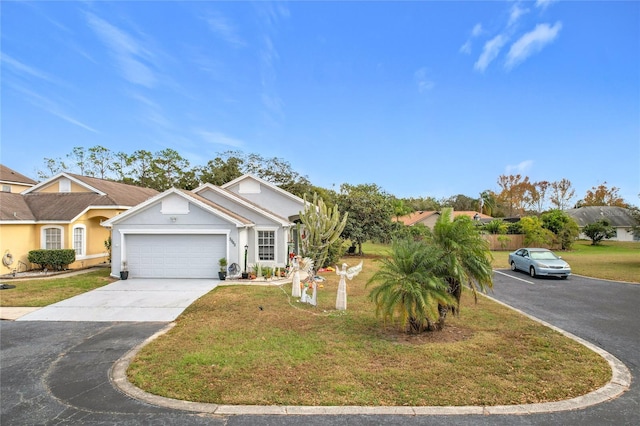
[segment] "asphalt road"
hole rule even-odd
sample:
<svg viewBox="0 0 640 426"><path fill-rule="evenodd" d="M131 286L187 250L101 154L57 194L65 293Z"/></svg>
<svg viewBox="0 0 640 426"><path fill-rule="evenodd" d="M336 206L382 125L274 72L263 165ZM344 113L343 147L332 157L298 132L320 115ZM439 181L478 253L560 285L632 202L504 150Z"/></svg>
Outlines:
<svg viewBox="0 0 640 426"><path fill-rule="evenodd" d="M130 398L116 390L109 381L109 371L116 360L163 327L166 323L32 322L0 322L0 425L64 424L75 425L138 425L142 424L165 425L360 425L559 425L640 425L640 386L637 381L640 365L640 285L617 283L572 276L568 280L531 278L524 274L498 270L495 276L494 291L491 296L598 345L618 358L629 368L634 378L630 389L616 400L579 410L532 415L446 416L382 416L360 415L338 416L255 416L240 415L226 417L193 413L153 406Z"/></svg>

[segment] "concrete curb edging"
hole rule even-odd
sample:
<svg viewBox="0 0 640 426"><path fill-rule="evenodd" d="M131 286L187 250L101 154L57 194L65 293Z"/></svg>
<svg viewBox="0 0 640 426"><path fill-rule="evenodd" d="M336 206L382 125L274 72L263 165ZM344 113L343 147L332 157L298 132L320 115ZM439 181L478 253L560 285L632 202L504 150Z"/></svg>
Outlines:
<svg viewBox="0 0 640 426"><path fill-rule="evenodd" d="M407 415L411 416L434 415L522 415L575 410L602 403L616 398L625 392L630 388L632 377L628 368L618 359L603 349L596 346L585 340L491 297L483 295L493 301L517 312L581 344L604 358L612 370L612 378L606 385L585 395L562 401L528 404L493 406L416 406L412 407L396 406L269 406L247 405L223 405L185 401L154 395L136 387L127 380L126 370L137 353L150 342L168 332L176 323L171 323L129 351L114 364L109 373L109 378L114 387L130 397L153 405L180 410L219 415Z"/></svg>

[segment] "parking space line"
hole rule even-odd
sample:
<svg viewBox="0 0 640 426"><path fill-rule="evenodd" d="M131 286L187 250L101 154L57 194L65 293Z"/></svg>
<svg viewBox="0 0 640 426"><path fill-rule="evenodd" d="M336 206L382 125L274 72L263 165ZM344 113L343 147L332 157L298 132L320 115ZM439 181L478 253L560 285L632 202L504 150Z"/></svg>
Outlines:
<svg viewBox="0 0 640 426"><path fill-rule="evenodd" d="M495 273L498 273L511 278L517 280L524 282L531 285L534 285L534 282L530 281L517 277L511 275L497 270L494 270Z"/></svg>

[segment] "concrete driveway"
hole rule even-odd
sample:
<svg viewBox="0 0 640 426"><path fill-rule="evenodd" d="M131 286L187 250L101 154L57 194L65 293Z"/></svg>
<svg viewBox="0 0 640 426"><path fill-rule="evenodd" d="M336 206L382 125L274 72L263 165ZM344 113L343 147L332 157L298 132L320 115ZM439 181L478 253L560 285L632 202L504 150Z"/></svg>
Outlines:
<svg viewBox="0 0 640 426"><path fill-rule="evenodd" d="M216 287L220 281L207 279L130 279L125 281L119 281L45 307L20 317L16 321L66 321L127 322L169 322L175 320L190 304Z"/></svg>

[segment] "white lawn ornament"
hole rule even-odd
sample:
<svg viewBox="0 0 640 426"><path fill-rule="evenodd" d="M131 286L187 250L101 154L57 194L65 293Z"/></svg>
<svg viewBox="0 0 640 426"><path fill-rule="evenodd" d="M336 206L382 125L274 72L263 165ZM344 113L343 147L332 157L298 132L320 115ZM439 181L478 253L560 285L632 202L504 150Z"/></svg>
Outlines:
<svg viewBox="0 0 640 426"><path fill-rule="evenodd" d="M336 264L336 272L340 277L337 296L336 305L337 310L347 310L346 277L350 280L354 277L359 274L362 269L363 265L363 260L358 265L351 267L347 269L348 264L343 263L341 271Z"/></svg>
<svg viewBox="0 0 640 426"><path fill-rule="evenodd" d="M292 260L293 273L292 284L292 297L297 298L301 298L300 277L300 256L294 256Z"/></svg>
<svg viewBox="0 0 640 426"><path fill-rule="evenodd" d="M310 304L316 307L317 303L317 287L316 283L314 279L314 272L313 267L314 263L312 259L305 257L299 263L301 270L307 273L306 281L302 291L300 302ZM310 296L306 293L310 288L312 291L312 295Z"/></svg>

